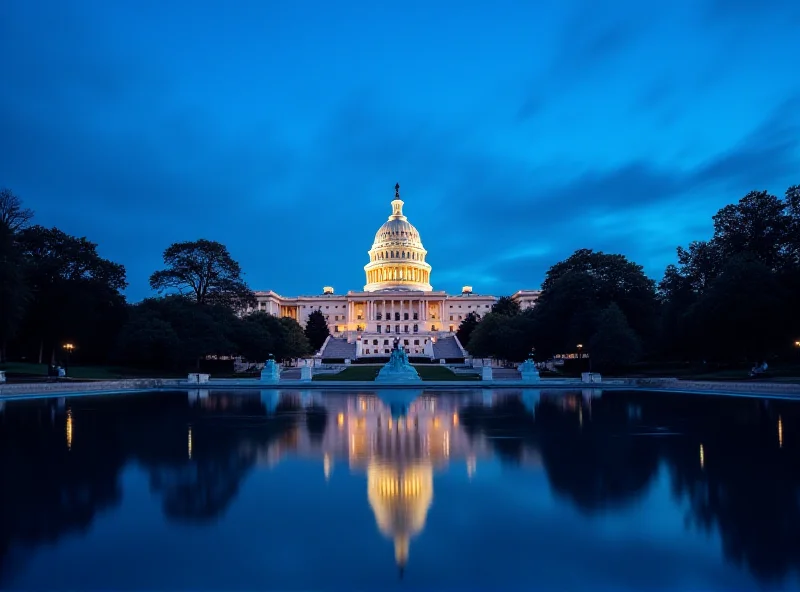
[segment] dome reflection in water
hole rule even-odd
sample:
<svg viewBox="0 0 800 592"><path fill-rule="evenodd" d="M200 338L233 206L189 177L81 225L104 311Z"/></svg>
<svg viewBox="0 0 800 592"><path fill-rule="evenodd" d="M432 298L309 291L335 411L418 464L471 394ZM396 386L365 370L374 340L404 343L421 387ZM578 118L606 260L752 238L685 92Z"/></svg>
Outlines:
<svg viewBox="0 0 800 592"><path fill-rule="evenodd" d="M444 393L410 389L354 393L274 390L206 391L6 401L0 407L0 458L3 464L0 587L17 589L222 588L384 589L403 577L403 587L655 589L796 589L800 564L800 404L790 401L631 392L466 389Z"/></svg>

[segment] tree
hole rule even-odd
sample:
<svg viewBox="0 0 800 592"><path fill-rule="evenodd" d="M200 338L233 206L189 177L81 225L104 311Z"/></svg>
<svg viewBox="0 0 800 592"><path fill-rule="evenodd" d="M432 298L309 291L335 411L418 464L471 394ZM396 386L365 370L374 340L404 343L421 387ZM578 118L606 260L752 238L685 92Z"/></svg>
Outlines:
<svg viewBox="0 0 800 592"><path fill-rule="evenodd" d="M589 341L589 355L594 365L599 369L614 369L627 366L637 361L641 353L641 343L639 338L629 325L620 307L613 302L598 315L596 332Z"/></svg>
<svg viewBox="0 0 800 592"><path fill-rule="evenodd" d="M517 301L508 296L502 296L496 301L492 307L491 312L507 316L512 316L520 313L520 306Z"/></svg>
<svg viewBox="0 0 800 592"><path fill-rule="evenodd" d="M476 312L472 311L467 314L460 324L458 329L456 335L463 348L469 350L469 343L471 336L478 325L480 321L480 317Z"/></svg>
<svg viewBox="0 0 800 592"><path fill-rule="evenodd" d="M281 361L304 357L311 352L311 347L302 328L294 319L286 318L278 318L265 312L260 311L248 315L241 319L235 333L234 339L238 353L247 359L253 361L263 361L270 355L274 356L276 360Z"/></svg>
<svg viewBox="0 0 800 592"><path fill-rule="evenodd" d="M738 204L731 204L720 209L714 217L714 234L712 241L722 260L726 261L734 256L745 253L749 253L769 268L774 270L783 266L786 262L787 249L790 238L787 234L791 227L791 221L786 212L786 205L782 200L766 191L752 191L739 200Z"/></svg>
<svg viewBox="0 0 800 592"><path fill-rule="evenodd" d="M721 208L714 216L714 233L709 241L693 241L686 249L678 247L678 265L668 267L659 288L663 308L662 327L663 353L678 354L691 353L701 357L739 359L781 350L792 341L791 335L800 331L800 322L793 310L790 295L800 287L800 185L788 188L783 200L765 191L751 191L737 202ZM723 293L723 285L741 295L752 294L754 299L751 307L734 293ZM759 321L751 317L754 310L761 310L765 316ZM737 331L731 332L737 324L741 324ZM769 306L762 305L766 299L770 302ZM745 285L749 280L757 283Z"/></svg>
<svg viewBox="0 0 800 592"><path fill-rule="evenodd" d="M524 361L529 355L532 347L532 315L527 312L513 316L495 313L489 313L480 322L472 333L469 342L470 347L469 351L472 356L482 358L492 358L514 362Z"/></svg>
<svg viewBox="0 0 800 592"><path fill-rule="evenodd" d="M275 358L281 361L305 357L311 353L311 346L302 328L298 322L291 318L285 317L280 319L282 329L280 346Z"/></svg>
<svg viewBox="0 0 800 592"><path fill-rule="evenodd" d="M213 355L229 355L236 350L235 338L238 319L230 309L221 305L198 306L192 298L179 295L171 295L166 297L146 299L134 307L134 311L131 315L131 323L136 323L137 317L144 320L152 325L148 331L152 334L158 331L161 335L159 343L166 347L171 338L162 325L154 323L149 319L155 317L170 327L177 337L178 343L177 351L167 357L173 359L176 369L186 370L192 367L199 369L203 358Z"/></svg>
<svg viewBox="0 0 800 592"><path fill-rule="evenodd" d="M26 227L34 214L32 210L23 207L21 199L17 196L8 188L4 188L0 190L0 227L4 227L14 234Z"/></svg>
<svg viewBox="0 0 800 592"><path fill-rule="evenodd" d="M25 340L24 347L37 346L40 364L45 350L53 362L64 341L76 342L79 347L78 354L84 359L103 360L111 349L118 331L125 319L125 301L121 292L127 285L124 266L100 257L97 251L97 245L84 238L73 237L56 228L49 229L39 226L24 228L18 235L18 242L24 261L26 282L30 290L30 302L22 323Z"/></svg>
<svg viewBox="0 0 800 592"><path fill-rule="evenodd" d="M542 295L537 303L538 309L541 300L559 279L568 274L578 272L587 274L593 279L594 299L599 308L605 308L613 302L619 306L625 315L632 329L645 341L655 341L658 324L658 302L655 282L644 274L642 266L628 260L625 256L618 254L607 254L586 249L580 249L568 258L556 264L549 269L542 285Z"/></svg>
<svg viewBox="0 0 800 592"><path fill-rule="evenodd" d="M690 338L704 348L703 357L713 359L731 359L750 362L760 361L777 346L781 346L791 339L784 332L786 301L777 278L764 262L749 254L735 256L728 262L709 288L690 309L687 314L690 325L695 329Z"/></svg>
<svg viewBox="0 0 800 592"><path fill-rule="evenodd" d="M8 226L0 223L0 362L6 361L6 354L8 341L15 337L22 322L29 293L25 282L24 269L24 262L15 235Z"/></svg>
<svg viewBox="0 0 800 592"><path fill-rule="evenodd" d="M319 310L315 310L310 314L306 323L305 334L313 351L319 351L330 334L330 332L324 314Z"/></svg>
<svg viewBox="0 0 800 592"><path fill-rule="evenodd" d="M191 294L197 304L220 304L236 310L255 302L254 294L244 282L239 264L233 259L224 245L218 242L201 239L196 241L174 243L164 251L163 259L167 269L154 272L150 278L150 286L161 293L168 290L175 290L182 295Z"/></svg>
<svg viewBox="0 0 800 592"><path fill-rule="evenodd" d="M173 368L180 359L180 354L182 350L180 339L171 325L152 310L140 310L137 314L133 314L131 318L121 329L116 346L117 358L126 365L151 369Z"/></svg>

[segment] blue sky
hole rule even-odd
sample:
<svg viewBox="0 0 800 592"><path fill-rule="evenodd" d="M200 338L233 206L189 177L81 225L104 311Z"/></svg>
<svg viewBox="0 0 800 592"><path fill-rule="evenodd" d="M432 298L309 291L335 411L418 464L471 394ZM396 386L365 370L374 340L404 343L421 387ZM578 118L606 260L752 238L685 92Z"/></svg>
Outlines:
<svg viewBox="0 0 800 592"><path fill-rule="evenodd" d="M800 53L800 4L794 0L681 0L665 3L593 0L534 1L530 0L365 2L145 0L135 2L4 0L0 5L0 186L9 187L37 212L37 222L97 241L101 254L127 266L132 301L150 294L147 279L170 242L206 238L223 242L242 265L251 287L289 295L317 293L327 284L342 292L364 286L363 269L375 232L389 214L394 184L400 182L406 213L423 236L435 289L457 290L468 283L481 293L508 294L520 288L538 288L548 267L582 247L626 254L658 280L678 245L710 235L712 214L754 188L780 193L800 180L800 76L792 65Z"/></svg>

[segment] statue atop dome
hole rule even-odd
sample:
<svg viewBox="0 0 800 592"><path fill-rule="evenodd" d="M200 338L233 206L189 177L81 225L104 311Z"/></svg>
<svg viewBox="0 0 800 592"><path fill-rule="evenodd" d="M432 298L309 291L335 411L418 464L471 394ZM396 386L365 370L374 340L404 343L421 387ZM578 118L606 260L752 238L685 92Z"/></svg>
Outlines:
<svg viewBox="0 0 800 592"><path fill-rule="evenodd" d="M400 199L399 190L400 186L398 182L395 186L396 193L395 194L395 199L398 200Z"/></svg>

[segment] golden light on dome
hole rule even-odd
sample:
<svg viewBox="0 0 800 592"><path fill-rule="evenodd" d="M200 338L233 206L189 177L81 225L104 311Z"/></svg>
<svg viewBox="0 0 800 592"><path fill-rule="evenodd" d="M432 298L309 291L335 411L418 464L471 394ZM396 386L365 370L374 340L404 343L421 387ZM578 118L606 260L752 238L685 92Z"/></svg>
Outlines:
<svg viewBox="0 0 800 592"><path fill-rule="evenodd" d="M71 409L68 409L66 419L66 442L69 450L71 450L73 438L73 417Z"/></svg>

